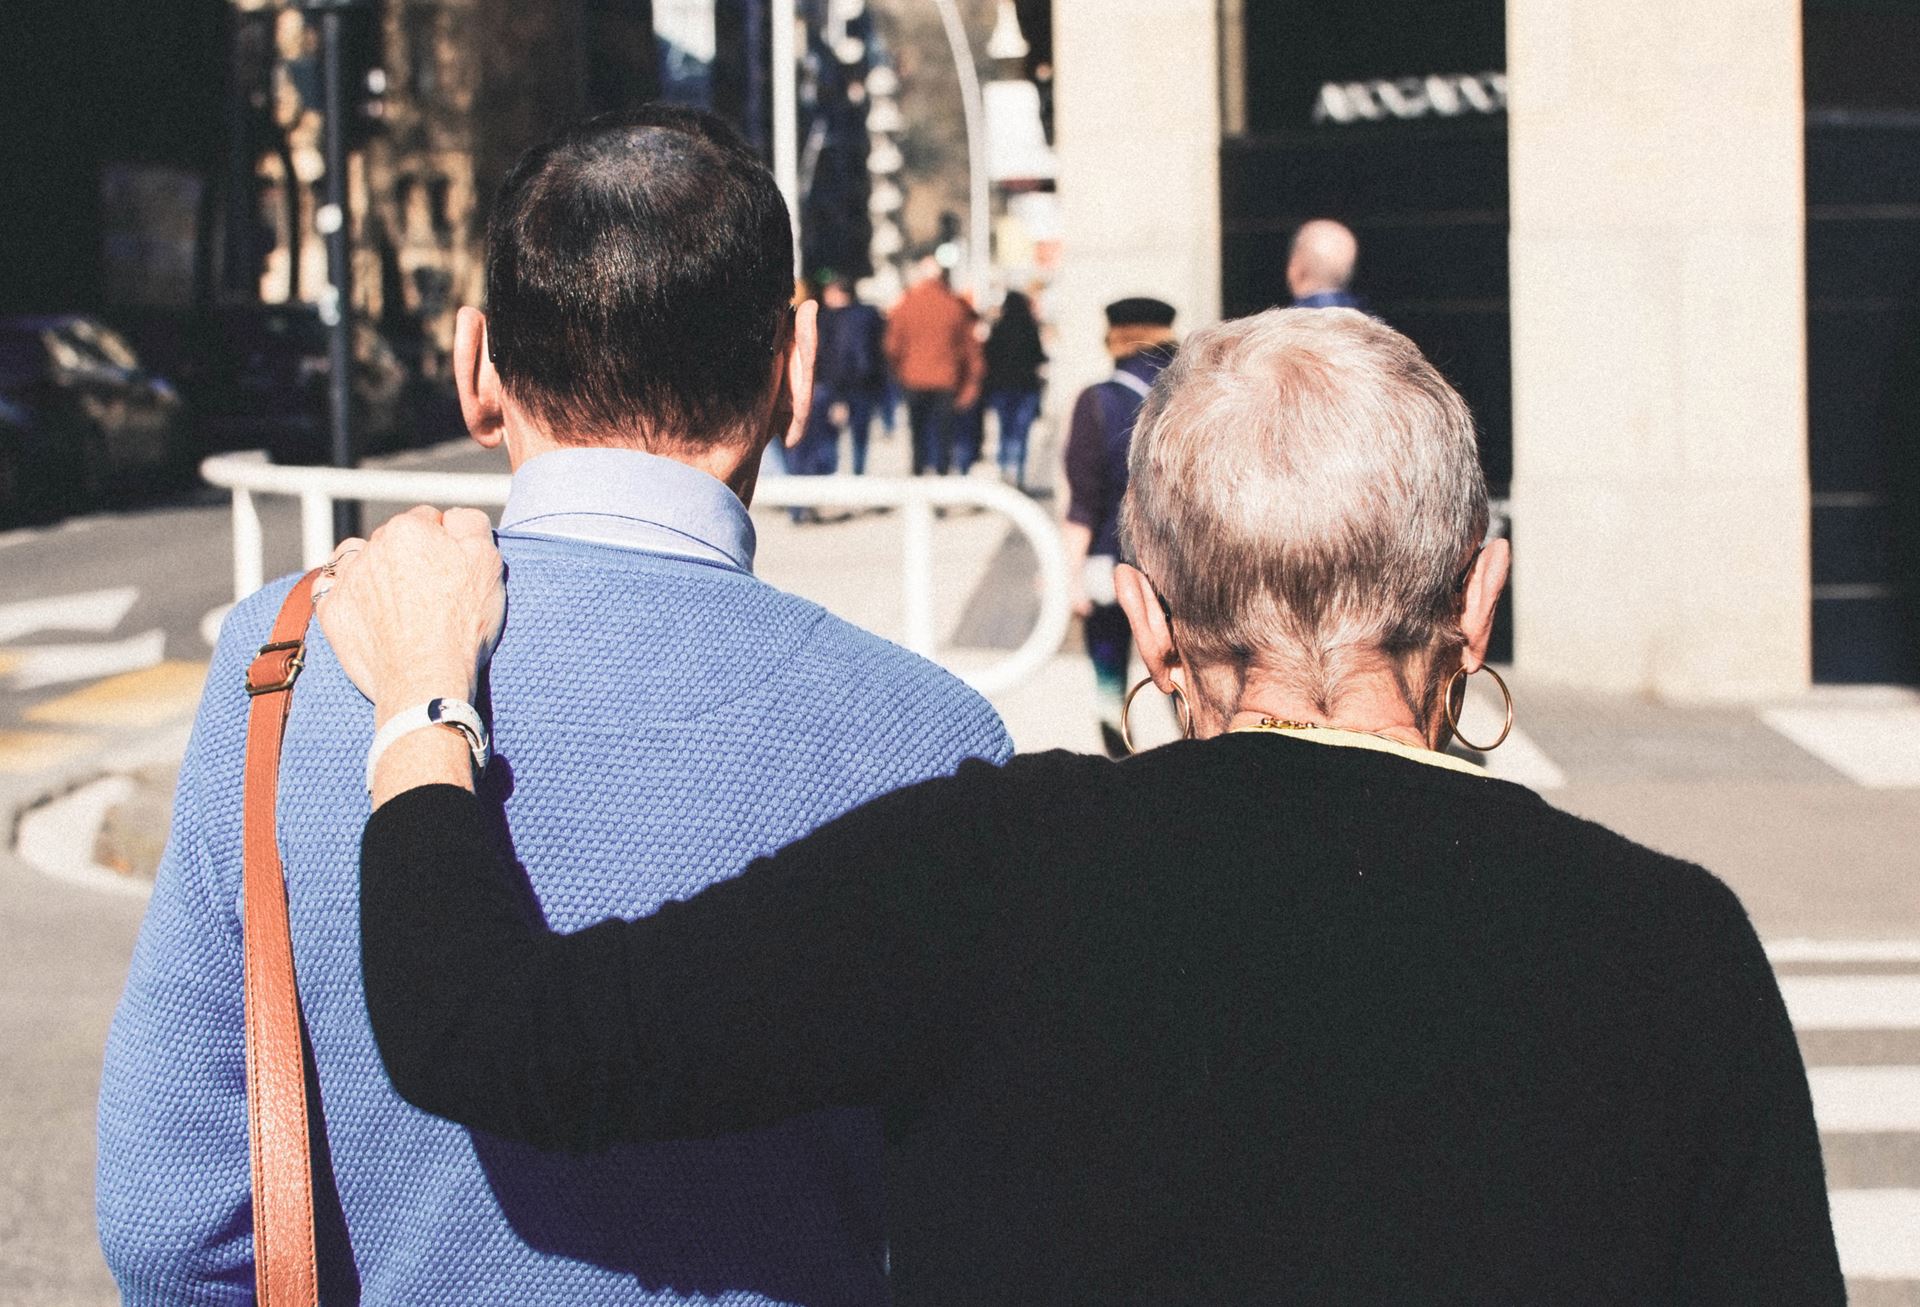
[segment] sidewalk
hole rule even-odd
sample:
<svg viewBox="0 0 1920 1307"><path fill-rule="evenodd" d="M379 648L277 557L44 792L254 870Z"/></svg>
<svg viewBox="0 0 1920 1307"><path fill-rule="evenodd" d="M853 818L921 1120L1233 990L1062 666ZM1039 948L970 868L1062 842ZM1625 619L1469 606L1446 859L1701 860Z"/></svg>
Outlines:
<svg viewBox="0 0 1920 1307"><path fill-rule="evenodd" d="M0 1210L0 1301L25 1307L108 1307L119 1300L96 1243L93 1216L94 1109L102 1049L145 903L136 897L104 894L51 881L5 851L0 853L0 1006Z"/></svg>

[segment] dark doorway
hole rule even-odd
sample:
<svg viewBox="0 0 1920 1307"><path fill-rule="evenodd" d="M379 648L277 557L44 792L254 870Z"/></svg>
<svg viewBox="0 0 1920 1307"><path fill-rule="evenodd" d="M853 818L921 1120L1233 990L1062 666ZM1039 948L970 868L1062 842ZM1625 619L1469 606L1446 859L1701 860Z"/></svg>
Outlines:
<svg viewBox="0 0 1920 1307"><path fill-rule="evenodd" d="M1362 248L1354 288L1369 310L1412 337L1469 401L1480 428L1482 461L1495 496L1507 494L1512 468L1510 329L1509 325L1507 128L1504 112L1504 3L1496 0L1243 0L1244 28L1225 43L1241 60L1222 80L1243 102L1225 105L1227 132L1222 151L1223 307L1236 316L1290 302L1285 276L1291 234L1307 218L1334 217L1354 230ZM1495 657L1510 658L1510 635L1504 616L1496 633Z"/></svg>
<svg viewBox="0 0 1920 1307"><path fill-rule="evenodd" d="M1804 11L1806 146L1809 471L1812 491L1813 667L1817 681L1912 683L1920 678L1920 4L1912 0L1807 0Z"/></svg>

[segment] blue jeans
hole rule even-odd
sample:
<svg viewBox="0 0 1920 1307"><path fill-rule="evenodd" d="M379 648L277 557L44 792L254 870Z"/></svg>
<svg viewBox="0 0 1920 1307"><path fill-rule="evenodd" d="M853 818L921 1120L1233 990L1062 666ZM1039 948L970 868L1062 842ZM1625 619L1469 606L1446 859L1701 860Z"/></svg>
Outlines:
<svg viewBox="0 0 1920 1307"><path fill-rule="evenodd" d="M803 438L788 462L795 475L833 475L839 470L839 443L841 432L831 419L831 409L838 402L846 405L854 475L865 473L871 421L877 396L868 391L838 391L828 383L817 383L812 406Z"/></svg>
<svg viewBox="0 0 1920 1307"><path fill-rule="evenodd" d="M909 390L905 392L909 423L913 441L912 473L916 476L931 472L946 476L951 463L954 419L953 390Z"/></svg>
<svg viewBox="0 0 1920 1307"><path fill-rule="evenodd" d="M981 455L983 440L983 406L977 402L971 408L955 411L953 421L952 449L954 470L964 477Z"/></svg>
<svg viewBox="0 0 1920 1307"><path fill-rule="evenodd" d="M828 413L834 400L832 388L825 384L815 384L813 401L802 439L788 454L789 472L794 475L830 475L837 471L839 434Z"/></svg>
<svg viewBox="0 0 1920 1307"><path fill-rule="evenodd" d="M988 403L996 413L999 426L997 461L1001 471L1021 489L1025 489L1024 470L1030 429L1039 412L1040 392L1036 391L998 391L988 396Z"/></svg>

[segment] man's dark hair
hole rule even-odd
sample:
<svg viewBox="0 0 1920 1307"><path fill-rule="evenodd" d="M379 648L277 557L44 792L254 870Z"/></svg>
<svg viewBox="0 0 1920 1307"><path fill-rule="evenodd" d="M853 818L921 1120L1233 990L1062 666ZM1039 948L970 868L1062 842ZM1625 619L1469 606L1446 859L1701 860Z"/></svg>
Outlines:
<svg viewBox="0 0 1920 1307"><path fill-rule="evenodd" d="M742 436L766 394L772 358L785 340L793 291L791 229L786 205L767 169L724 121L705 112L659 104L573 124L520 157L500 188L489 225L485 288L490 352L506 391L564 443L593 443L647 437L705 446Z"/></svg>

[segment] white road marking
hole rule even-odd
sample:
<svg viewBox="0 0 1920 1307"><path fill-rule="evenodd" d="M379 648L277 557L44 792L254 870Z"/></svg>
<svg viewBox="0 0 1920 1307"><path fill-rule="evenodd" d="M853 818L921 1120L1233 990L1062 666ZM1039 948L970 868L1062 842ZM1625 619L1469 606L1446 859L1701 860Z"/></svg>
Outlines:
<svg viewBox="0 0 1920 1307"><path fill-rule="evenodd" d="M1811 1067L1807 1071L1817 1123L1824 1133L1920 1132L1920 1066L1868 1065Z"/></svg>
<svg viewBox="0 0 1920 1307"><path fill-rule="evenodd" d="M0 643L6 643L43 630L82 631L104 634L116 628L137 600L140 592L132 586L64 595L0 604Z"/></svg>
<svg viewBox="0 0 1920 1307"><path fill-rule="evenodd" d="M18 824L16 853L31 866L56 879L105 892L139 897L149 895L152 885L143 878L117 874L93 860L94 845L109 810L132 795L136 787L132 778L122 775L103 778L23 814Z"/></svg>
<svg viewBox="0 0 1920 1307"><path fill-rule="evenodd" d="M165 654L165 632L157 628L123 641L115 642L38 646L14 650L16 657L9 679L14 688L27 690L76 681L96 679L149 668L163 661Z"/></svg>
<svg viewBox="0 0 1920 1307"><path fill-rule="evenodd" d="M1768 958L1775 964L1794 963L1822 963L1845 964L1872 963L1920 963L1920 939L1856 940L1827 940L1803 938L1791 938L1768 942L1765 947Z"/></svg>
<svg viewBox="0 0 1920 1307"><path fill-rule="evenodd" d="M1810 976L1792 975L1779 978L1779 987L1796 1030L1863 1030L1920 1028L1920 975L1862 976Z"/></svg>
<svg viewBox="0 0 1920 1307"><path fill-rule="evenodd" d="M1920 1205L1920 1189L1873 1189L1869 1190L1835 1190L1830 1193L1834 1230L1843 1272L1849 1279L1876 1280L1920 1280Z"/></svg>
<svg viewBox="0 0 1920 1307"><path fill-rule="evenodd" d="M1874 705L1854 706L1843 703L1803 707L1782 707L1762 711L1761 718L1770 727L1860 785L1869 788L1920 787L1920 706L1903 701Z"/></svg>
<svg viewBox="0 0 1920 1307"><path fill-rule="evenodd" d="M216 646L222 624L235 604L226 603L209 610L202 618L198 628L201 639L210 649Z"/></svg>

